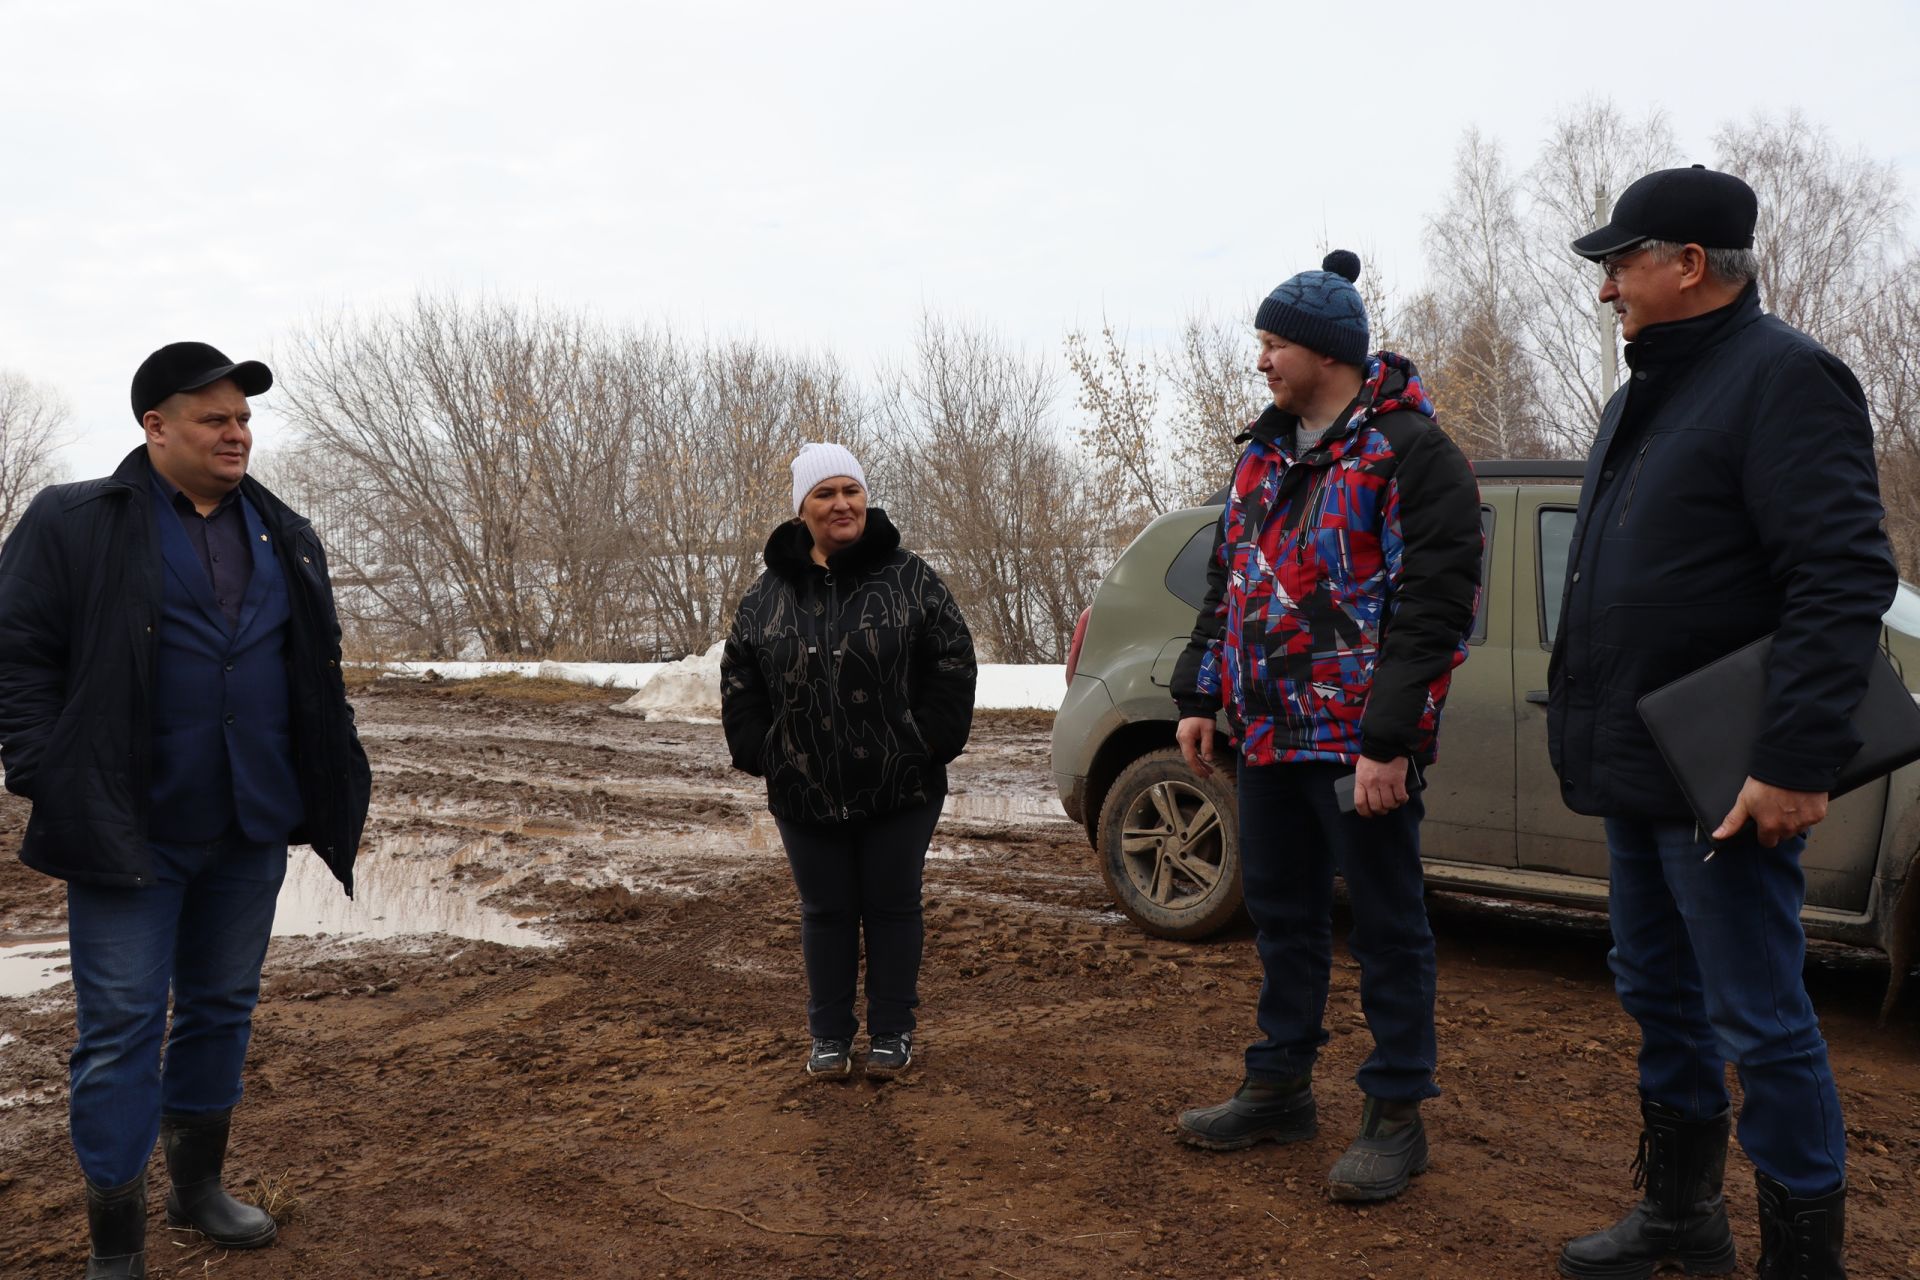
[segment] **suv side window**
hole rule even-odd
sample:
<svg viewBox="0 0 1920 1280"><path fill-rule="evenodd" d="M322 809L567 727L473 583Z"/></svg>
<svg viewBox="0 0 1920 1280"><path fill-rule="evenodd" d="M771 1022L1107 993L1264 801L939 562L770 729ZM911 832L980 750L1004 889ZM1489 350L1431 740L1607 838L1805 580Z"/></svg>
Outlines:
<svg viewBox="0 0 1920 1280"><path fill-rule="evenodd" d="M1538 514L1537 564L1538 568L1538 623L1543 648L1551 648L1554 642L1560 614L1576 512L1574 508L1542 507Z"/></svg>
<svg viewBox="0 0 1920 1280"><path fill-rule="evenodd" d="M1220 520L1216 519L1201 526L1190 538L1170 564L1165 577L1165 585L1171 593L1197 611L1204 605L1207 592L1207 569Z"/></svg>

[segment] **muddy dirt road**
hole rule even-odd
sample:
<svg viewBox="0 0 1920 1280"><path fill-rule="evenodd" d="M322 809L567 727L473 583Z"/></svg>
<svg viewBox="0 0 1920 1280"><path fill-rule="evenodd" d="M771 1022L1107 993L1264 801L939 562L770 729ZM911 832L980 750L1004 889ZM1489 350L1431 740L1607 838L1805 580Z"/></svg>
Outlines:
<svg viewBox="0 0 1920 1280"><path fill-rule="evenodd" d="M294 877L268 967L231 1166L288 1217L278 1246L254 1255L213 1251L154 1220L149 1253L154 1277L677 1277L736 1280L782 1277L1529 1277L1549 1275L1558 1243L1625 1208L1637 1132L1630 1028L1613 1001L1599 932L1556 929L1440 902L1442 1098L1428 1106L1434 1166L1399 1202L1360 1211L1324 1200L1322 1179L1358 1117L1351 1077L1367 1046L1350 962L1335 968L1318 1140L1228 1156L1190 1152L1172 1140L1172 1116L1233 1088L1259 973L1246 933L1195 946L1148 940L1112 912L1079 831L1050 813L1044 716L983 716L930 859L920 1065L901 1083L807 1084L797 905L755 782L729 773L717 727L643 723L611 712L599 690L382 682L356 696L375 771L376 805L359 904L351 909L307 871ZM1832 1045L1852 1143L1851 1260L1858 1278L1920 1275L1920 1023L1911 994L1894 1027L1874 1026L1880 974L1845 962L1815 965L1814 986ZM86 1248L80 1184L65 1137L64 1056L71 1040L71 987L0 1000L0 1277L77 1277ZM16 945L58 935L61 890L9 857L0 866L0 931ZM1728 1175L1746 1273L1757 1248L1749 1168L1736 1152ZM0 839L12 850L25 807L0 804Z"/></svg>

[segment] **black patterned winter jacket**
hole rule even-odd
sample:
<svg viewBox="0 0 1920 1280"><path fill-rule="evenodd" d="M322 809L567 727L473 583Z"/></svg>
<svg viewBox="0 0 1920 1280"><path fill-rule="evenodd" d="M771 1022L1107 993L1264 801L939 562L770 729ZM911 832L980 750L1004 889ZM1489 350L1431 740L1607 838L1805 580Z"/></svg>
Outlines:
<svg viewBox="0 0 1920 1280"><path fill-rule="evenodd" d="M789 521L775 530L764 549L768 569L742 599L722 656L722 723L735 767L767 779L769 809L785 821L830 824L873 817L945 797L947 764L963 751L971 726L976 670L971 634L945 585L925 562L901 548L898 532L880 508L869 508L863 539L817 566L811 559L812 538L803 525Z"/></svg>

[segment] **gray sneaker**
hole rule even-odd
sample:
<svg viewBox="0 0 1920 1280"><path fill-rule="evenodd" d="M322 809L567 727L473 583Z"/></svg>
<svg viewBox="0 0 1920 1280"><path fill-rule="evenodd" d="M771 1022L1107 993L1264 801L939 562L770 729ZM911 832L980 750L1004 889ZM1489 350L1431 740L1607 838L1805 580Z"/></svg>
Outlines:
<svg viewBox="0 0 1920 1280"><path fill-rule="evenodd" d="M847 1039L813 1038L806 1064L806 1071L809 1077L817 1079L844 1079L850 1076L852 1070L851 1043Z"/></svg>
<svg viewBox="0 0 1920 1280"><path fill-rule="evenodd" d="M868 1076L883 1079L895 1077L907 1069L913 1060L911 1031L895 1035L872 1036L864 1070Z"/></svg>

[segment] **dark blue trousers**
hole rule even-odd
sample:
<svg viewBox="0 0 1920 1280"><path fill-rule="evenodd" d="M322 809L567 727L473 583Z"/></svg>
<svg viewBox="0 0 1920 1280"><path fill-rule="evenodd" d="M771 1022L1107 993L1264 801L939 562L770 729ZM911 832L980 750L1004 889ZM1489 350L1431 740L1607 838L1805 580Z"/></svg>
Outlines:
<svg viewBox="0 0 1920 1280"><path fill-rule="evenodd" d="M1353 771L1342 764L1314 762L1251 766L1241 763L1238 774L1242 880L1246 905L1257 929L1256 946L1264 968L1257 1021L1264 1038L1245 1051L1247 1076L1268 1081L1309 1075L1328 1034L1323 1023L1331 964L1332 882L1337 869L1347 885L1353 921L1348 948L1360 966L1360 995L1375 1047L1355 1078L1366 1095L1388 1100L1414 1100L1437 1096L1434 1015L1436 972L1435 944L1426 915L1418 833L1424 806L1418 793L1391 814L1369 818L1339 811L1332 784Z"/></svg>
<svg viewBox="0 0 1920 1280"><path fill-rule="evenodd" d="M863 929L866 946L867 1028L870 1036L894 1035L914 1030L924 935L922 880L925 856L943 804L939 801L869 819L839 824L805 824L776 819L802 903L801 946L809 986L808 1023L812 1037L851 1040L859 1026L854 1010Z"/></svg>
<svg viewBox="0 0 1920 1280"><path fill-rule="evenodd" d="M1804 896L1803 837L1766 850L1749 837L1705 860L1709 846L1690 823L1607 819L1606 828L1611 855L1610 916L1615 945L1610 957L1622 1006L1641 1025L1640 1088L1644 1097L1695 1118L1716 1114L1729 1105L1724 1066L1735 1063L1745 1096L1737 1134L1754 1167L1783 1184L1796 1197L1816 1197L1838 1188L1845 1176L1845 1133L1826 1049L1803 979L1805 937L1799 916Z"/></svg>
<svg viewBox="0 0 1920 1280"><path fill-rule="evenodd" d="M275 905L287 865L286 845L258 845L231 838L191 845L153 843L155 881L132 889L68 883L69 925L78 1035L70 1063L70 1121L73 1142L83 1173L96 1184L117 1188L144 1170L157 1138L161 1114L203 1114L232 1108L241 1098L241 1076ZM174 1008L168 1029L168 991Z"/></svg>

